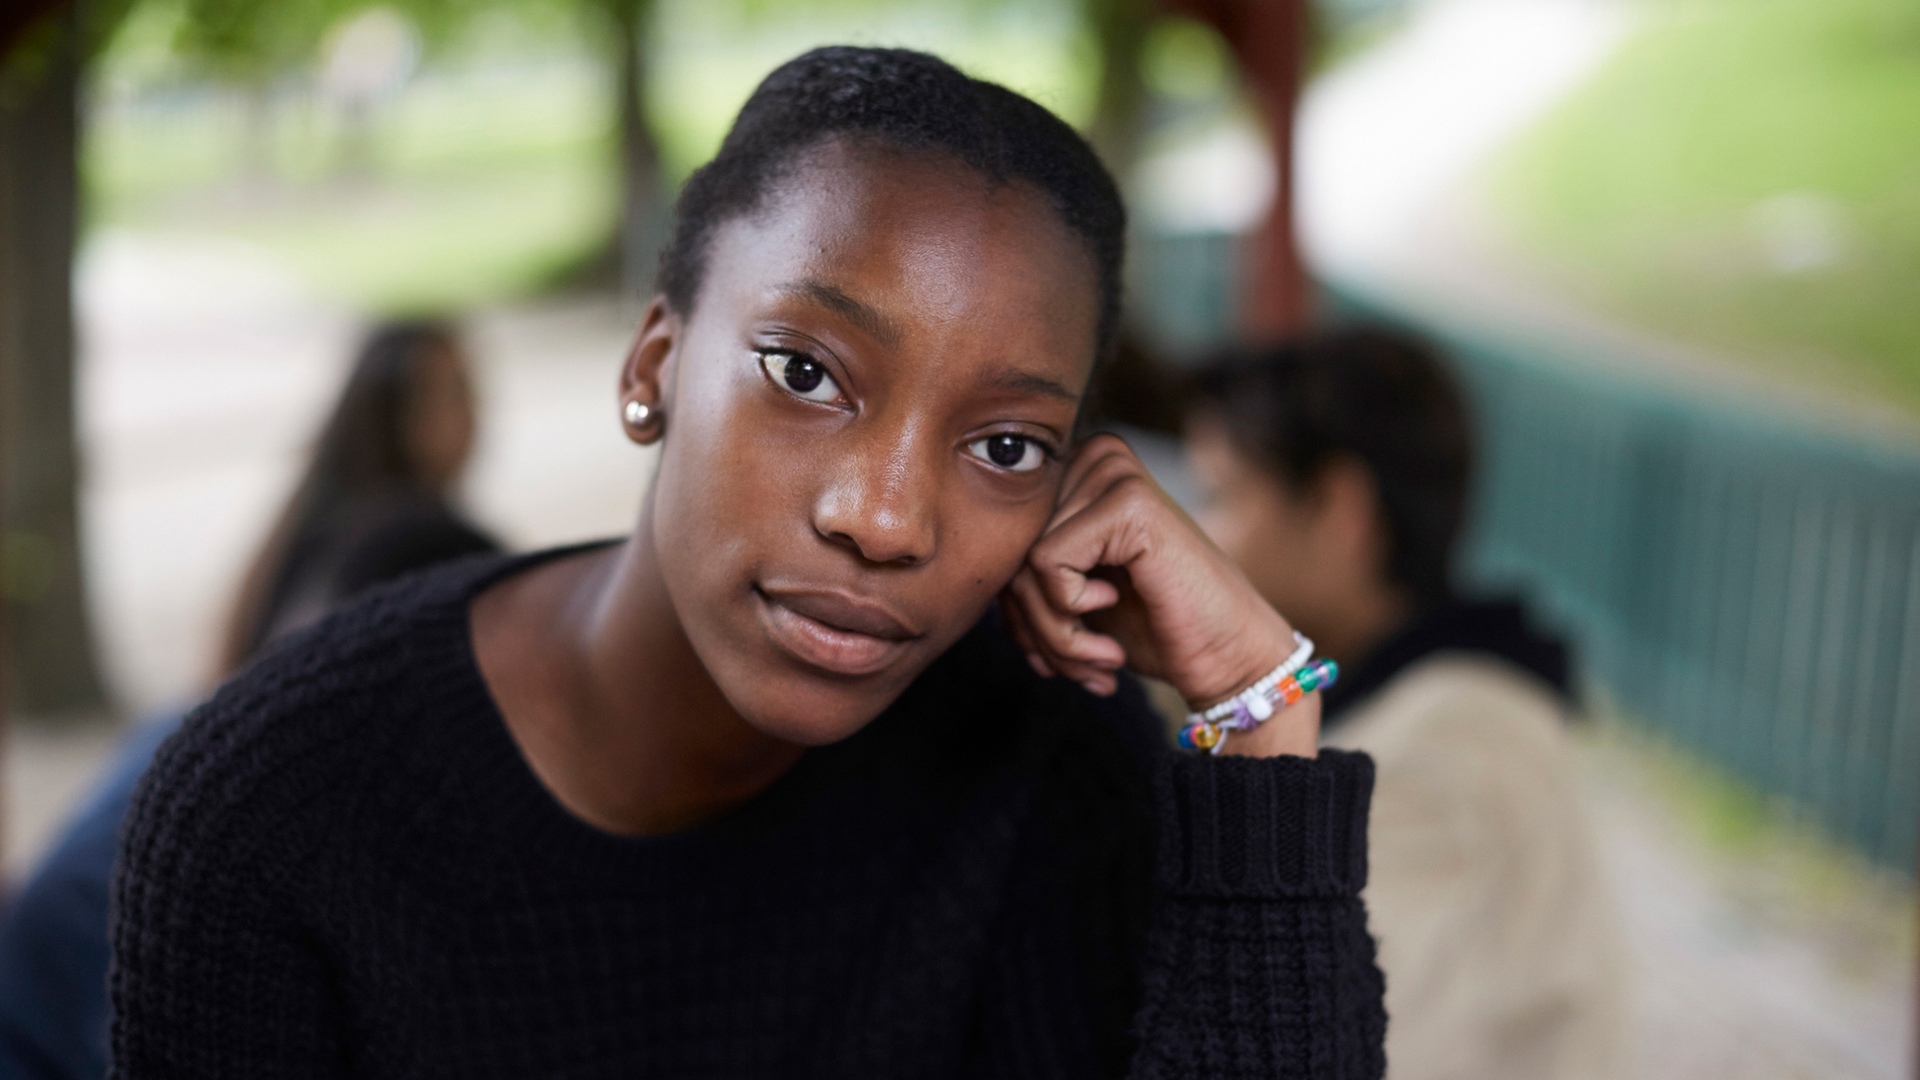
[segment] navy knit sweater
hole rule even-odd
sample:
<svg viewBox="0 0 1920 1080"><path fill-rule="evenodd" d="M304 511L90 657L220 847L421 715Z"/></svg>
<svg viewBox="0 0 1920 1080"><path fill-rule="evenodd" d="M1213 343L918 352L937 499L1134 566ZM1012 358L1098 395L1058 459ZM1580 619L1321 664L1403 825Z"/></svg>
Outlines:
<svg viewBox="0 0 1920 1080"><path fill-rule="evenodd" d="M133 805L113 899L113 1075L126 1078L449 1077L1378 1077L1383 1071L1382 987L1361 903L1371 762L1329 751L1316 760L1173 757L1136 687L1104 702L1063 681L1036 678L990 619L947 653L882 716L844 743L811 751L769 790L714 823L666 837L630 838L600 832L560 808L526 765L483 684L469 640L468 601L484 586L530 561L489 559L461 563L390 587L275 650L201 708L161 750Z"/></svg>

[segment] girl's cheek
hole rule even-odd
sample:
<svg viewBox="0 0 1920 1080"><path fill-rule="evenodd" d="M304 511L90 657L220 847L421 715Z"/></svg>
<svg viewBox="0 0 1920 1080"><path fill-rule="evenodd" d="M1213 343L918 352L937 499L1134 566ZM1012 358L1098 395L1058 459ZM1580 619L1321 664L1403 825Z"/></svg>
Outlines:
<svg viewBox="0 0 1920 1080"><path fill-rule="evenodd" d="M970 569L974 584L991 596L1005 586L1026 562L1029 552L1044 534L1045 527L1051 516L1052 497L1036 507L1024 507L1013 513L996 514L973 509L969 515L982 525L972 557Z"/></svg>

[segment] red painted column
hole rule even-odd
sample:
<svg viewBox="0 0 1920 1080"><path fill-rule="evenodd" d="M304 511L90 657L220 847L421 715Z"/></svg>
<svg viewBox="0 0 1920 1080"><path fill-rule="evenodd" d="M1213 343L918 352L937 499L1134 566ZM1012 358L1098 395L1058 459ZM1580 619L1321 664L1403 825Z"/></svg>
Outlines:
<svg viewBox="0 0 1920 1080"><path fill-rule="evenodd" d="M1294 210L1293 137L1295 114L1303 77L1309 30L1306 0L1166 0L1169 9L1200 19L1219 30L1235 54L1248 90L1260 112L1275 159L1276 193L1268 218L1248 239L1239 322L1242 337L1249 342L1268 341L1300 332L1308 326L1314 314L1313 288L1299 251Z"/></svg>

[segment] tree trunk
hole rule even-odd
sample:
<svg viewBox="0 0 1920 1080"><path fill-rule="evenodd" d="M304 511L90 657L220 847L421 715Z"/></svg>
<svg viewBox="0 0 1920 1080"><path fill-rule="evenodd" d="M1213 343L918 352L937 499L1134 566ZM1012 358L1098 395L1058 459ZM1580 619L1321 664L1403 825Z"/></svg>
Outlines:
<svg viewBox="0 0 1920 1080"><path fill-rule="evenodd" d="M37 718L97 715L107 704L96 669L80 555L77 496L79 473L75 436L74 333L71 284L77 225L78 191L77 161L79 63L78 20L71 7L25 37L0 68L0 403L6 442L0 458L0 579L6 607L12 708Z"/></svg>
<svg viewBox="0 0 1920 1080"><path fill-rule="evenodd" d="M657 146L645 116L645 37L653 5L652 0L610 0L612 22L617 36L615 56L621 194L619 231L621 287L622 299L644 301L651 297L659 253L666 239L667 215Z"/></svg>

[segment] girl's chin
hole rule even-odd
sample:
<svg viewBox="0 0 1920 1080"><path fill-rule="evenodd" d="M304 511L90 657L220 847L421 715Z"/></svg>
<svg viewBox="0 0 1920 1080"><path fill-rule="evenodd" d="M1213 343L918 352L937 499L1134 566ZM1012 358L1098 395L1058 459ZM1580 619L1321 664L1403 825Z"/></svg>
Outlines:
<svg viewBox="0 0 1920 1080"><path fill-rule="evenodd" d="M828 712L796 712L788 707L772 711L745 713L746 719L757 730L770 737L796 746L817 747L834 744L854 735L874 719L882 709L865 710L847 709Z"/></svg>
<svg viewBox="0 0 1920 1080"><path fill-rule="evenodd" d="M893 685L891 680L863 680L851 685L795 673L782 673L787 677L756 680L747 692L728 692L727 696L744 720L763 735L795 746L816 747L834 744L854 735L882 713L906 687Z"/></svg>

